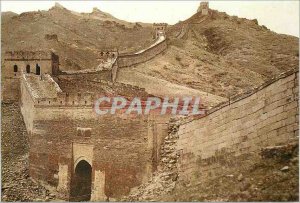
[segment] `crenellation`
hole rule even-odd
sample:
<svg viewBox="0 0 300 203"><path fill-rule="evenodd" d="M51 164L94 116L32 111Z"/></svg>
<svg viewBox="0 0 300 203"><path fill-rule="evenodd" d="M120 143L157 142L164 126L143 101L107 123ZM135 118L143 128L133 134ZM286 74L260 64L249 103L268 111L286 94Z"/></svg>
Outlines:
<svg viewBox="0 0 300 203"><path fill-rule="evenodd" d="M52 56L52 53L49 51L45 51L39 50L37 51L6 51L4 56L4 60L9 61L27 60L51 60Z"/></svg>
<svg viewBox="0 0 300 203"><path fill-rule="evenodd" d="M35 106L85 106L90 107L93 105L94 101L94 94L88 93L76 92L78 93L70 92L72 93L62 92L60 93L59 93L57 98L42 98L35 100Z"/></svg>

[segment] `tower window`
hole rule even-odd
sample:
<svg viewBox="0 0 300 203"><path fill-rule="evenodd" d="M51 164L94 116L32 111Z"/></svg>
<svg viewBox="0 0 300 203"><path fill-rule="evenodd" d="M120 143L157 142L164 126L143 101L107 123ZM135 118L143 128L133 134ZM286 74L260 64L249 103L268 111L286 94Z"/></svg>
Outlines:
<svg viewBox="0 0 300 203"><path fill-rule="evenodd" d="M40 75L40 67L37 63L36 66L36 75Z"/></svg>
<svg viewBox="0 0 300 203"><path fill-rule="evenodd" d="M14 65L14 72L18 72L18 66L16 65Z"/></svg>
<svg viewBox="0 0 300 203"><path fill-rule="evenodd" d="M26 68L26 73L30 73L30 65L27 65Z"/></svg>

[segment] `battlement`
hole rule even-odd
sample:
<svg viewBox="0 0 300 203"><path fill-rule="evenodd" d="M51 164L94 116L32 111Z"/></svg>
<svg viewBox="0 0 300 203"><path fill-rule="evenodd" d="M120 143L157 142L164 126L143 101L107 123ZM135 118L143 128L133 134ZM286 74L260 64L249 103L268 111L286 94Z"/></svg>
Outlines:
<svg viewBox="0 0 300 203"><path fill-rule="evenodd" d="M166 23L153 23L153 27L155 31L155 35L154 38L160 38L158 37L162 35L165 36L165 31L168 24Z"/></svg>
<svg viewBox="0 0 300 203"><path fill-rule="evenodd" d="M59 78L60 84L56 83L54 79L50 75L46 74L39 76L32 74L22 74L22 80L23 92L30 96L33 102L34 106L51 106L64 107L62 106L71 107L92 107L96 99L100 96L124 96L128 98L138 96L145 99L148 95L144 88L139 88L139 87L121 83L112 83L108 81L104 80L91 79L85 78L83 83L79 83L84 79L76 74L75 78L69 75L60 76ZM113 89L115 91L109 91Z"/></svg>
<svg viewBox="0 0 300 203"><path fill-rule="evenodd" d="M5 52L4 59L7 60L43 60L52 60L52 55L54 54L50 51L43 51L39 50L37 51L9 51Z"/></svg>
<svg viewBox="0 0 300 203"><path fill-rule="evenodd" d="M103 59L112 58L116 58L118 56L118 52L115 48L115 50L106 50L98 51L98 59Z"/></svg>
<svg viewBox="0 0 300 203"><path fill-rule="evenodd" d="M94 96L92 93L76 92L69 93L65 92L59 92L56 98L40 98L35 100L35 105L38 106L92 106L94 102Z"/></svg>
<svg viewBox="0 0 300 203"><path fill-rule="evenodd" d="M166 23L153 23L153 27L155 28L164 29L166 28L168 24Z"/></svg>
<svg viewBox="0 0 300 203"><path fill-rule="evenodd" d="M34 105L37 106L55 106L59 107L68 106L78 106L76 107L82 106L91 107L94 103L94 94L90 93L78 92L66 93L68 92L60 92L56 98L35 98L34 101Z"/></svg>

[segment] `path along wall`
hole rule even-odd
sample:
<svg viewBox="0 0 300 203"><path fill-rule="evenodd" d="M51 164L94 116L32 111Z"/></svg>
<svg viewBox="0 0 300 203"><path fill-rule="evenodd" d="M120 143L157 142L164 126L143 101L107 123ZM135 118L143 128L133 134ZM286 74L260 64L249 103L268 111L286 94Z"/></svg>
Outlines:
<svg viewBox="0 0 300 203"><path fill-rule="evenodd" d="M179 165L180 176L185 180L193 180L196 169L202 172L209 171L213 172L215 165L210 163L213 163L221 153L227 160L226 156L235 157L253 152L259 152L262 147L286 144L298 138L298 117L299 113L298 96L298 72L284 75L280 78L271 84L265 85L256 92L249 96L236 101L217 110L214 110L206 116L197 120L194 120L181 125L178 132L179 138L177 145L177 149L181 154Z"/></svg>

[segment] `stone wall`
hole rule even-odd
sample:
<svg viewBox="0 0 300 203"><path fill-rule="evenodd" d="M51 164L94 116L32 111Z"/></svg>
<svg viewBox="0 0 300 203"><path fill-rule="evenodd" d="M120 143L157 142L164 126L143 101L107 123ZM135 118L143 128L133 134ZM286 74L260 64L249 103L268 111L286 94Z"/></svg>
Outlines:
<svg viewBox="0 0 300 203"><path fill-rule="evenodd" d="M162 52L167 48L167 44L166 40L165 40L148 49L143 52L136 54L123 55L119 55L118 60L118 65L120 68L127 67L139 64L147 61L151 59Z"/></svg>
<svg viewBox="0 0 300 203"><path fill-rule="evenodd" d="M36 65L38 64L40 67L40 73L57 74L58 72L59 57L53 53L52 52L42 51L13 51L9 52L6 52L4 58L4 65L5 67L4 72L4 76L6 77L10 77L18 75L20 76L22 72L26 72L26 66L29 65L30 67L30 73L36 73ZM18 67L18 71L14 73L14 66L17 65Z"/></svg>
<svg viewBox="0 0 300 203"><path fill-rule="evenodd" d="M2 87L2 100L5 101L19 101L20 97L20 78L23 72L25 73L26 71L26 66L30 64L30 69L31 73L36 73L36 65L37 63L40 67L41 73L52 73L52 64L51 60L37 61L38 60L28 61L15 61L5 60L4 63L4 68L2 72L3 76ZM19 71L15 72L14 71L14 66L17 65Z"/></svg>
<svg viewBox="0 0 300 203"><path fill-rule="evenodd" d="M73 160L73 143L83 144L87 146L93 146L92 168L93 172L99 170L105 173L105 185L104 194L108 197L117 197L128 193L131 187L138 185L150 175L152 171L152 163L151 159L152 155L151 143L148 143L148 127L147 118L131 118L127 119L117 118L113 115L99 117L98 119L85 119L71 120L67 118L68 117L49 120L34 120L34 130L30 137L30 176L36 179L41 180L58 187L58 179L59 165L67 165L69 176L68 183L72 181L72 175L76 160ZM77 127L91 128L91 137L86 137L77 133ZM77 153L84 154L83 151Z"/></svg>
<svg viewBox="0 0 300 203"><path fill-rule="evenodd" d="M298 138L298 112L299 108L298 103L298 80L299 78L298 73L287 73L282 75L278 78L261 86L254 92L234 98L230 103L225 103L209 111L208 115L196 120L188 121L180 126L178 133L179 137L177 148L181 155L179 163L180 177L184 180L191 180L195 179L194 172L197 171L213 173L217 166L211 163L218 162L220 157L227 159L230 157L234 157L260 151L263 147L286 144Z"/></svg>
<svg viewBox="0 0 300 203"><path fill-rule="evenodd" d="M89 73L83 73L77 72L79 73L74 73L70 74L70 73L61 72L60 76L72 77L77 78L81 77L83 79L88 79L95 78L108 81L112 81L112 71L110 70L102 70L100 71L96 71Z"/></svg>
<svg viewBox="0 0 300 203"><path fill-rule="evenodd" d="M20 106L23 117L24 122L28 133L32 132L33 128L33 121L35 113L34 105L34 101L32 93L26 83L25 80L22 79L17 81L20 81Z"/></svg>
<svg viewBox="0 0 300 203"><path fill-rule="evenodd" d="M20 97L20 82L19 80L23 73L27 72L27 68L29 65L29 72L35 74L37 73L37 64L40 68L40 74L52 74L56 75L59 71L59 57L52 52L42 51L11 51L5 53L4 58L2 73L2 101L19 101ZM15 65L17 68L16 70Z"/></svg>
<svg viewBox="0 0 300 203"><path fill-rule="evenodd" d="M33 88L38 88L38 83L34 86L29 84L31 78L23 75L21 82L21 109L29 136L30 146L30 176L35 179L53 185L59 189L61 198L68 200L77 200L72 197L73 186L76 181L74 173L78 160L85 160L92 166L92 200L106 200L106 198L116 198L128 194L131 188L136 186L147 180L155 169L160 158L160 146L167 133L168 116L156 118L151 115L147 116L131 115L120 114L99 116L94 112L93 105L94 101L93 94L78 92L75 85L82 80L76 81L72 76L61 76L55 79L61 82L64 80L63 90L77 90L72 92L58 92L57 98L40 98ZM93 86L94 82L79 84L83 90L97 91L99 87L114 85L114 90L130 95L148 96L144 90L128 85L99 81ZM82 133L83 129L89 129L89 133ZM51 79L51 85L56 82Z"/></svg>
<svg viewBox="0 0 300 203"><path fill-rule="evenodd" d="M76 163L73 146L75 144L82 144L93 148L93 155L87 159L91 163L93 176L92 181L93 194L91 199L98 200L104 200L108 197L115 198L128 194L131 188L139 185L148 179L156 168L157 163L159 159L159 153L161 142L167 134L166 127L168 122L168 118L164 118L159 121L147 116L128 115L112 115L98 116L94 113L92 108L76 107L55 107L39 106L34 109L33 129L30 135L30 176L37 180L43 181L57 187L63 185L67 186L62 194L65 199L69 199L70 190L72 190L72 180ZM92 134L88 135L77 133L80 128L90 128ZM85 158L85 150L76 153ZM64 172L59 170L59 168L68 168ZM60 178L65 183L59 183ZM106 182L101 182L104 178ZM101 174L96 177L95 174Z"/></svg>

